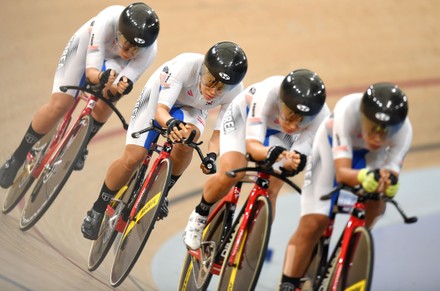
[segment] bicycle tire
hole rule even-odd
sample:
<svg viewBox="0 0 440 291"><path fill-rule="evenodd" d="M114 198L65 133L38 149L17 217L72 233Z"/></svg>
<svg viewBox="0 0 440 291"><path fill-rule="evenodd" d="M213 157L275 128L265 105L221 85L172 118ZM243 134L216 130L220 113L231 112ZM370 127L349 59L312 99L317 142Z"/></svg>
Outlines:
<svg viewBox="0 0 440 291"><path fill-rule="evenodd" d="M153 171L150 182L146 187L144 196L138 207L138 211L133 220L129 220L124 231L118 246L112 267L110 279L112 287L118 287L126 278L132 269L140 255L153 229L158 217L160 208L164 201L171 174L172 163L170 159L164 159Z"/></svg>
<svg viewBox="0 0 440 291"><path fill-rule="evenodd" d="M272 212L270 200L264 196L259 196L257 199L249 218L250 223L246 228L244 233L235 260L242 259L237 261L231 266L229 262L232 251L232 247L229 248L219 277L218 290L255 290L258 280L265 258L270 235L272 218ZM239 232L235 231L233 238L231 242L231 246L235 244ZM240 223L236 224L239 228L244 216L244 212L242 212L239 218Z"/></svg>
<svg viewBox="0 0 440 291"><path fill-rule="evenodd" d="M32 172L35 167L38 166L42 159L45 155L49 145L53 138L56 133L56 128L54 127L51 131L40 139L32 148L30 152L34 153L35 155L32 160L26 159L23 165L18 172L14 181L10 188L8 188L4 201L3 205L2 212L6 214L13 210L25 195L33 183L35 179L32 175Z"/></svg>
<svg viewBox="0 0 440 291"><path fill-rule="evenodd" d="M44 169L40 175L31 194L28 198L19 220L19 227L23 232L35 225L48 209L64 186L71 174L78 158L82 155L85 146L91 131L92 122L91 118L88 114L73 125L72 133L63 147L53 159L50 164L46 164Z"/></svg>
<svg viewBox="0 0 440 291"><path fill-rule="evenodd" d="M337 284L337 290L344 290L348 291L361 290L370 290L372 281L374 260L374 249L372 236L370 231L365 227L357 227L353 232L348 246L347 253L344 263L339 282ZM336 269L335 266L331 272L330 278L327 286L328 288L332 286L335 279L334 273Z"/></svg>
<svg viewBox="0 0 440 291"><path fill-rule="evenodd" d="M129 199L139 188L139 181L137 178L138 171L135 172L130 179L128 185L121 188L110 205L115 210L112 216L106 211L103 218L97 239L93 241L89 251L88 264L88 271L94 271L99 267L105 258L113 243L118 233L116 226L124 209Z"/></svg>
<svg viewBox="0 0 440 291"><path fill-rule="evenodd" d="M201 290L205 290L207 289L212 277L212 272L206 272L206 270L202 264L194 265L192 258L193 256L186 252L179 280L178 290L184 291ZM211 241L215 242L217 248L213 257L209 258L215 261L219 254L224 249L219 247L227 237L227 232L231 229L233 214L229 210L229 206L226 202L212 219L208 223L206 226L202 237L202 241ZM220 260L219 264L222 264Z"/></svg>

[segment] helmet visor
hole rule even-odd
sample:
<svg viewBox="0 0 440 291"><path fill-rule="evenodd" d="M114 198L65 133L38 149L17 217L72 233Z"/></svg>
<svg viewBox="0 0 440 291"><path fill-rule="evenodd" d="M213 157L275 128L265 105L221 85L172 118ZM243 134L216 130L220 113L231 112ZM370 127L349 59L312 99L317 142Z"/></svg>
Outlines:
<svg viewBox="0 0 440 291"><path fill-rule="evenodd" d="M283 101L279 100L278 102L279 116L282 121L289 124L295 124L300 128L304 128L310 124L314 119L317 115L308 116L302 115L295 112L288 107Z"/></svg>
<svg viewBox="0 0 440 291"><path fill-rule="evenodd" d="M403 123L402 123L395 125L387 125L389 126L379 124L369 119L365 114L361 113L361 122L362 132L364 136L369 137L376 135L380 137L382 139L388 139L398 132L401 127L402 127Z"/></svg>
<svg viewBox="0 0 440 291"><path fill-rule="evenodd" d="M205 65L203 65L202 68L201 78L200 82L202 86L203 86L208 90L210 90L215 91L216 95L219 95L226 92L230 91L235 86L233 85L228 85L223 83L215 78L209 71Z"/></svg>

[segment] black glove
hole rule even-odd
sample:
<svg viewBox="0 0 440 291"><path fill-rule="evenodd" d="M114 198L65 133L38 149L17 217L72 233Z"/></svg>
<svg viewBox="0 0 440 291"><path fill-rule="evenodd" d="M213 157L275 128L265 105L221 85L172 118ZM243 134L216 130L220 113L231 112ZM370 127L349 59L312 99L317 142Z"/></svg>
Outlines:
<svg viewBox="0 0 440 291"><path fill-rule="evenodd" d="M307 160L307 156L295 150L295 154L296 153L300 155L300 162L296 170L297 174L298 173L304 170L304 169L306 165Z"/></svg>
<svg viewBox="0 0 440 291"><path fill-rule="evenodd" d="M129 79L127 77L122 77L119 81L118 83L123 82L123 80L124 78L128 81L126 81L128 84L127 88L126 88L122 94L122 95L126 95L130 93L132 91L133 87L133 82Z"/></svg>
<svg viewBox="0 0 440 291"><path fill-rule="evenodd" d="M99 78L100 86L104 88L107 83L112 72L112 69L108 69L105 71L100 73Z"/></svg>
<svg viewBox="0 0 440 291"><path fill-rule="evenodd" d="M261 163L262 167L266 168L270 168L277 160L280 154L287 150L283 147L279 146L271 146L267 154L266 159Z"/></svg>
<svg viewBox="0 0 440 291"><path fill-rule="evenodd" d="M168 135L172 132L174 127L177 127L180 131L180 129L179 125L182 124L186 125L186 123L180 120L175 118L170 118L166 123L167 129L167 133Z"/></svg>
<svg viewBox="0 0 440 291"><path fill-rule="evenodd" d="M216 173L216 162L217 154L213 152L211 152L207 154L207 156L203 159L202 163L203 165L209 172L205 174L212 174Z"/></svg>

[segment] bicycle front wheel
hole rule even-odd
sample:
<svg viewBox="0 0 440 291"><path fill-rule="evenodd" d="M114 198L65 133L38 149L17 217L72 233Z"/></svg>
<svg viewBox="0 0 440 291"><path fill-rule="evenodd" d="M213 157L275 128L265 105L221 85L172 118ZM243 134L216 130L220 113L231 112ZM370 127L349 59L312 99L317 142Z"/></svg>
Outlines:
<svg viewBox="0 0 440 291"><path fill-rule="evenodd" d="M120 240L112 268L111 273L110 280L113 287L119 286L123 282L130 272L140 255L151 233L158 218L160 208L164 201L171 174L171 161L165 158L153 171L151 178L140 201L136 215L130 220L129 220Z"/></svg>
<svg viewBox="0 0 440 291"><path fill-rule="evenodd" d="M28 198L19 221L19 228L24 231L30 229L44 214L60 192L70 176L77 160L83 152L83 148L86 146L87 140L91 130L92 121L90 120L91 116L85 116L74 125L71 133L66 142L49 164L46 164L31 194Z"/></svg>
<svg viewBox="0 0 440 291"><path fill-rule="evenodd" d="M244 215L243 211L239 218L240 220L236 229L223 264L219 280L218 290L254 290L257 284L258 280L265 258L270 235L272 216L270 200L264 196L259 196L250 215L248 224L241 238L241 242L236 251L235 258L232 264L230 262L234 244L238 238L239 233L238 229L243 221Z"/></svg>
<svg viewBox="0 0 440 291"><path fill-rule="evenodd" d="M39 166L41 160L44 156L49 145L57 129L55 128L39 140L32 148L28 154L27 158L23 165L18 172L14 181L14 182L8 190L5 196L2 211L4 213L9 213L20 201L24 196L34 181L36 179L32 176L32 172L35 167Z"/></svg>
<svg viewBox="0 0 440 291"><path fill-rule="evenodd" d="M345 260L338 284L337 285L337 290L344 290L348 291L361 290L370 290L373 273L373 265L374 251L373 240L370 231L365 227L357 227L354 231L350 239ZM333 286L335 278L334 274L331 274L328 287ZM333 268L334 273L335 268Z"/></svg>
<svg viewBox="0 0 440 291"><path fill-rule="evenodd" d="M185 257L180 276L178 290L184 291L199 290L206 290L212 277L211 269L213 264L221 265L223 261L223 257L221 255L223 248L221 250L220 246L224 245L224 241L230 230L232 225L233 213L228 209L229 205L225 203L212 219L208 223L205 228L202 239L202 242L213 242L215 245L215 251L206 257L203 261L199 261L187 252Z"/></svg>

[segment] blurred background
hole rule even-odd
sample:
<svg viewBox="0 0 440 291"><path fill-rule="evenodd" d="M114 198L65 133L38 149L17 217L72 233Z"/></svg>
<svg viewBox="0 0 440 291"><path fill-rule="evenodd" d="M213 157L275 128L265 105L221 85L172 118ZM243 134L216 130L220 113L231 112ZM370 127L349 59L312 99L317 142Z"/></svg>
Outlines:
<svg viewBox="0 0 440 291"><path fill-rule="evenodd" d="M409 114L414 130L414 139L403 168L402 188L397 198L408 213L421 218L418 224L404 227L390 209L375 232L377 253L375 290L435 290L439 288L437 252L434 245L438 238L439 189L434 182L439 177L440 157L440 25L440 2L433 0L399 0L354 2L349 0L317 1L293 0L288 1L238 0L213 1L209 0L175 1L153 1L145 2L155 9L160 19L161 28L158 43L158 55L153 64L136 84L132 92L118 103L118 107L128 119L140 92L152 72L165 61L183 52L205 53L215 42L226 40L234 41L243 48L249 58L249 70L244 82L246 86L273 75L285 75L294 69L307 68L316 71L326 84L331 109L340 97L353 92L362 92L371 83L385 81L397 83L408 94L410 105ZM77 290L83 288L94 290L110 290L109 276L112 260L112 253L94 273L87 272L87 259L90 242L81 236L80 223L95 199L110 163L120 155L125 144L125 135L117 117L112 117L89 146L89 156L83 171L74 173L57 199L42 219L28 232L18 230L18 221L24 201L8 215L0 214L0 290ZM28 126L36 109L49 100L55 69L65 45L77 28L104 8L112 4L128 5L131 1L105 1L3 0L0 11L2 44L0 48L0 102L1 164L15 150ZM158 224L134 269L119 290L174 290L184 251L181 235L188 216L199 199L205 177L198 168L199 162L195 159L170 194L170 216ZM299 215L297 195L285 187L280 197L270 245L273 255L264 268L258 289L275 290L281 270L285 244L295 228ZM216 114L214 110L202 140L207 140ZM403 270L397 268L403 265L412 266ZM0 189L0 201L6 191ZM294 179L300 185L302 176Z"/></svg>

